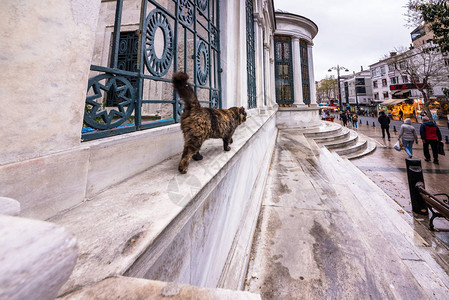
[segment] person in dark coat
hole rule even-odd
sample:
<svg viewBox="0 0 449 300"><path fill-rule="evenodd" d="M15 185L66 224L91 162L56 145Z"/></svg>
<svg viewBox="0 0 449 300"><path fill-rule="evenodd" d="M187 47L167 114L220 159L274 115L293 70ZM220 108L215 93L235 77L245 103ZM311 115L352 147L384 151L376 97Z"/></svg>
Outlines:
<svg viewBox="0 0 449 300"><path fill-rule="evenodd" d="M442 140L442 136L439 127L435 123L431 122L427 116L422 117L423 122L420 127L420 135L423 142L423 148L425 159L425 161L430 162L431 157L429 151L429 145L431 146L433 158L433 162L436 164L439 164L438 157L438 143Z"/></svg>
<svg viewBox="0 0 449 300"><path fill-rule="evenodd" d="M382 138L385 138L385 132L386 132L389 142L391 138L389 130L390 119L386 116L384 111L381 111L378 118L378 122L380 123L382 131Z"/></svg>
<svg viewBox="0 0 449 300"><path fill-rule="evenodd" d="M343 127L344 125L346 128L347 124L348 121L347 116L345 112L341 114L341 119L343 123Z"/></svg>

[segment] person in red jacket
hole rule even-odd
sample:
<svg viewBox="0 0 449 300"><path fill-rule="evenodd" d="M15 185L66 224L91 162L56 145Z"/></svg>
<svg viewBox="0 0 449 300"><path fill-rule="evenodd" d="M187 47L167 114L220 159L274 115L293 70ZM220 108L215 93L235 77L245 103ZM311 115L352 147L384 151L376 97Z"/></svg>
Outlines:
<svg viewBox="0 0 449 300"><path fill-rule="evenodd" d="M430 162L429 143L432 149L433 159L434 164L439 164L438 157L438 143L442 140L442 136L440 131L438 127L433 122L432 123L426 115L422 117L423 122L420 127L420 135L423 142L423 146L425 161Z"/></svg>

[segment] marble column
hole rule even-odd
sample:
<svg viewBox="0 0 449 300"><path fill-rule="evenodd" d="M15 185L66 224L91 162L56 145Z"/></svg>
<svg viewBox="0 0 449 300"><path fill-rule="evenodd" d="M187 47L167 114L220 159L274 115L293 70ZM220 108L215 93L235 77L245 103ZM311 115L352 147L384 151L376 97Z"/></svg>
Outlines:
<svg viewBox="0 0 449 300"><path fill-rule="evenodd" d="M314 104L315 106L317 102L316 97L316 89L314 75L313 59L313 55L312 50L313 44L308 44L308 61L309 75L310 95L311 99L311 103L309 104Z"/></svg>
<svg viewBox="0 0 449 300"><path fill-rule="evenodd" d="M292 37L292 54L293 74L294 96L294 101L293 106L297 107L298 106L304 105L303 101L302 84L301 63L300 54L300 41L298 37Z"/></svg>
<svg viewBox="0 0 449 300"><path fill-rule="evenodd" d="M256 89L256 98L257 108L265 107L264 100L265 90L264 85L265 69L264 71L263 53L264 49L263 42L263 25L261 19L258 17L254 17L254 30L255 52L255 69L256 75L255 73Z"/></svg>

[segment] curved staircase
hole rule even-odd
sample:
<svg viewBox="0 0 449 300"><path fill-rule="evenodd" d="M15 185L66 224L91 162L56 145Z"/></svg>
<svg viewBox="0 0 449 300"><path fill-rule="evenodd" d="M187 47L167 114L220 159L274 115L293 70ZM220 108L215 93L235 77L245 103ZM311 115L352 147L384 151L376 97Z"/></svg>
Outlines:
<svg viewBox="0 0 449 300"><path fill-rule="evenodd" d="M376 144L374 140L354 130L342 126L336 123L323 121L319 126L312 128L304 132L304 136L314 141L318 146L322 146L344 158L353 159L362 157L371 153L376 149Z"/></svg>

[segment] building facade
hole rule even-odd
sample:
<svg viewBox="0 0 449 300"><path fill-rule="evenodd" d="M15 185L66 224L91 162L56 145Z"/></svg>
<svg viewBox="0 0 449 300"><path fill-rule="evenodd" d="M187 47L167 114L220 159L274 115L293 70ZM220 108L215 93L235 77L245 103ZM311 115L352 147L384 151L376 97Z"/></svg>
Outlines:
<svg viewBox="0 0 449 300"><path fill-rule="evenodd" d="M89 239L92 230L108 231L107 217L112 217L114 224L123 221L123 237L137 242L88 242L81 245L75 270L59 294L63 294L110 276L123 275L186 283L207 287L239 288L244 280L248 257L238 252L251 246L264 186L276 140L278 126L308 127L319 121L315 97L312 44L318 29L311 20L291 13L275 13L273 0L163 0L27 1L27 17L17 17L17 12L25 13L21 2L6 0L1 3L0 18L2 33L2 104L9 109L0 137L6 147L0 147L0 196L15 199L20 203L20 218L59 221L92 203L93 198L106 196L114 188L125 182L121 191L112 194L107 205L109 211L99 216L89 209L76 221L73 230ZM248 119L235 132L231 151L224 152L221 140L209 140L203 147L207 154L203 161L192 163L186 177L178 173L177 166L184 142L179 122L183 109L182 102L171 87L171 75L177 71L186 71L202 105L213 108L245 107ZM126 219L122 216L123 208L133 208L137 200L145 208ZM149 261L143 269L133 264L143 258ZM119 253L118 261L101 258ZM93 260L96 267L82 265L89 259ZM279 107L286 100L291 107ZM139 227L128 227L140 221ZM136 178L143 181L136 186Z"/></svg>
<svg viewBox="0 0 449 300"><path fill-rule="evenodd" d="M313 39L318 32L318 27L313 21L301 16L285 12L277 11L276 16L277 27L274 35L275 61L276 103L283 105L289 105L300 106L312 104L316 104L316 95L313 65Z"/></svg>
<svg viewBox="0 0 449 300"><path fill-rule="evenodd" d="M341 83L342 89L342 98L345 100L341 103L344 103L348 109L348 107L354 112L361 110L365 110L370 113L373 109L373 103L372 93L373 95L371 80L371 74L369 70L362 71L341 77L342 81Z"/></svg>

